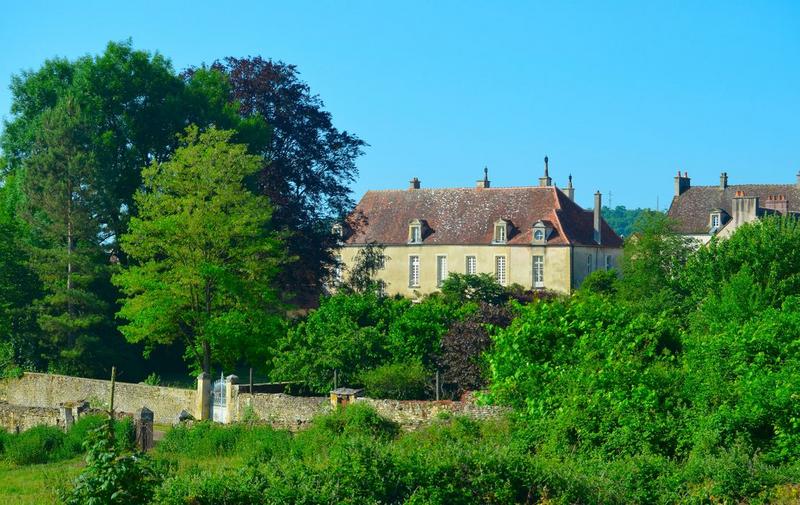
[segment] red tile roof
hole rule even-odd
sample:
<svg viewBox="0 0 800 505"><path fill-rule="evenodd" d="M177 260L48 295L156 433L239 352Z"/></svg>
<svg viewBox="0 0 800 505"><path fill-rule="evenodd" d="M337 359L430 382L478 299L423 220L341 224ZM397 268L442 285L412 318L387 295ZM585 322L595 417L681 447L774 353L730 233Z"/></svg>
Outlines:
<svg viewBox="0 0 800 505"><path fill-rule="evenodd" d="M532 244L532 226L539 220L550 221L554 229L546 243L554 245L596 245L593 238L593 212L581 208L554 186L545 187L472 188L421 189L368 191L357 205L354 214L362 213L365 223L346 239L346 244L362 244L374 241L385 245L408 244L408 224L415 219L425 220L429 228L422 244L472 245L493 243L494 223L501 218L512 224L507 243L525 245ZM623 240L602 220L602 245L610 247L621 247Z"/></svg>

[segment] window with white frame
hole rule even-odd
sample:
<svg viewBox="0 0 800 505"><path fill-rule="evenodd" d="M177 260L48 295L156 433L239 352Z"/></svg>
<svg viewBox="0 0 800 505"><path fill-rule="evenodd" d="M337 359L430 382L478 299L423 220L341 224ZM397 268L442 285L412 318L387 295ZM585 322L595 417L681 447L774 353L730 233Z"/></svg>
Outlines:
<svg viewBox="0 0 800 505"><path fill-rule="evenodd" d="M422 242L422 229L421 224L416 223L410 225L409 230L409 243L418 244Z"/></svg>
<svg viewBox="0 0 800 505"><path fill-rule="evenodd" d="M533 287L538 288L544 287L544 256L533 256Z"/></svg>
<svg viewBox="0 0 800 505"><path fill-rule="evenodd" d="M447 256L443 255L436 256L437 262L437 287L441 287L442 284L447 277L448 273Z"/></svg>
<svg viewBox="0 0 800 505"><path fill-rule="evenodd" d="M476 256L466 256L466 275L477 275L477 261Z"/></svg>
<svg viewBox="0 0 800 505"><path fill-rule="evenodd" d="M507 281L506 256L495 256L495 277L498 283L502 285L506 285Z"/></svg>
<svg viewBox="0 0 800 505"><path fill-rule="evenodd" d="M494 243L503 244L507 243L508 228L508 224L504 220L500 220L495 223L494 230Z"/></svg>
<svg viewBox="0 0 800 505"><path fill-rule="evenodd" d="M590 254L587 258L587 274L589 274L592 272L593 262L593 256Z"/></svg>
<svg viewBox="0 0 800 505"><path fill-rule="evenodd" d="M415 256L409 256L409 287L419 287L420 283L420 260L419 256L413 255Z"/></svg>
<svg viewBox="0 0 800 505"><path fill-rule="evenodd" d="M540 242L544 241L544 234L545 236L544 230L538 229L537 228L534 232L534 240L538 242Z"/></svg>
<svg viewBox="0 0 800 505"><path fill-rule="evenodd" d="M611 255L606 255L605 260L605 269L607 270L611 270L613 267L613 259Z"/></svg>
<svg viewBox="0 0 800 505"><path fill-rule="evenodd" d="M719 213L714 213L712 214L711 215L711 224L712 228L718 228L720 225L721 221L721 217Z"/></svg>

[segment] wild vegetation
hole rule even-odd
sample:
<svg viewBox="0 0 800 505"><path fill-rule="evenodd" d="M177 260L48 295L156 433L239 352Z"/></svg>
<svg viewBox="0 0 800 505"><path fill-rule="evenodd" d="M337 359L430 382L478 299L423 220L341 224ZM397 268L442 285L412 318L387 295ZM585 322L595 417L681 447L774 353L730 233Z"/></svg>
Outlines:
<svg viewBox="0 0 800 505"><path fill-rule="evenodd" d="M491 276L450 275L439 292L417 302L385 295L376 275L383 262L379 244L365 249L334 294L316 297L334 268L332 219L341 218L351 205L347 191L363 141L336 128L293 66L257 58L231 59L177 74L163 56L138 51L127 44L110 44L102 55L46 62L39 70L23 73L12 83L13 109L0 140L4 152L0 203L0 364L5 376L36 369L96 376L114 363L163 347L168 359L183 354L193 370L250 363L275 380L298 382L313 393L325 393L334 385L365 386L369 395L402 399L456 398L475 390L479 400L511 407L509 417L485 423L446 418L417 433L405 433L359 404L317 419L310 430L294 435L255 424L221 427L203 423L171 430L151 458L134 452L108 421L84 419L68 433L40 427L18 435L0 434L3 468L19 469L87 456L79 478L59 496L66 503L529 503L758 503L796 500L800 489L800 223L794 217L771 217L740 227L732 237L697 249L679 236L662 213L644 212L630 228L620 271L596 271L570 296L499 285ZM319 307L290 320L291 306L311 293ZM154 357L147 372L169 373ZM129 376L147 376L142 360ZM218 460L233 464L221 471L213 466ZM433 390L437 373L443 390Z"/></svg>

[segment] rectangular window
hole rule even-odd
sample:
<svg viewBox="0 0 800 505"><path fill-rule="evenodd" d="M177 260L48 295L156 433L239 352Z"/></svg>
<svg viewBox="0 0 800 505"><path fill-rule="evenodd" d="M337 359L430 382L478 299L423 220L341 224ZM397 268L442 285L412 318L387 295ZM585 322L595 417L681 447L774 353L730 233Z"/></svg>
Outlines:
<svg viewBox="0 0 800 505"><path fill-rule="evenodd" d="M506 225L497 225L495 229L495 242L500 243L505 243L506 241Z"/></svg>
<svg viewBox="0 0 800 505"><path fill-rule="evenodd" d="M498 283L502 285L506 285L507 280L506 263L506 256L495 256L495 277Z"/></svg>
<svg viewBox="0 0 800 505"><path fill-rule="evenodd" d="M611 270L613 267L612 260L612 256L610 255L606 255L605 262L605 266L606 270Z"/></svg>
<svg viewBox="0 0 800 505"><path fill-rule="evenodd" d="M411 229L410 238L409 242L412 243L421 243L421 226L412 226Z"/></svg>
<svg viewBox="0 0 800 505"><path fill-rule="evenodd" d="M544 256L533 256L533 287L538 288L544 287Z"/></svg>
<svg viewBox="0 0 800 505"><path fill-rule="evenodd" d="M475 256L466 256L466 275L477 275L477 261Z"/></svg>
<svg viewBox="0 0 800 505"><path fill-rule="evenodd" d="M441 287L442 284L447 277L448 273L447 256L441 255L437 257L437 287Z"/></svg>
<svg viewBox="0 0 800 505"><path fill-rule="evenodd" d="M712 214L712 218L711 219L712 223L712 227L716 228L720 226L720 215L718 214Z"/></svg>
<svg viewBox="0 0 800 505"><path fill-rule="evenodd" d="M587 274L589 274L592 272L593 260L593 256L590 254L587 258Z"/></svg>
<svg viewBox="0 0 800 505"><path fill-rule="evenodd" d="M409 287L419 287L420 279L420 261L419 256L409 256Z"/></svg>

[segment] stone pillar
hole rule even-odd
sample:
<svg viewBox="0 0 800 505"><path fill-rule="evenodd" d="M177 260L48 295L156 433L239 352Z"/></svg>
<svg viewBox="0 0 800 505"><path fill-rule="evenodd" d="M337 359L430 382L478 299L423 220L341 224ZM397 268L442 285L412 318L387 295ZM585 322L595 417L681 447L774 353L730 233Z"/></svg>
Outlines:
<svg viewBox="0 0 800 505"><path fill-rule="evenodd" d="M74 422L73 409L71 404L66 405L62 403L60 407L61 412L61 416L64 421L64 430L67 431L70 429Z"/></svg>
<svg viewBox="0 0 800 505"><path fill-rule="evenodd" d="M237 399L237 395L236 384L238 384L238 377L235 375L230 375L225 379L226 393L225 403L226 407L224 423L229 424L236 420L236 407L235 403Z"/></svg>
<svg viewBox="0 0 800 505"><path fill-rule="evenodd" d="M153 429L154 413L149 409L144 407L134 414L134 419L136 438L136 446L142 451L147 451L153 447Z"/></svg>
<svg viewBox="0 0 800 505"><path fill-rule="evenodd" d="M211 417L211 379L209 374L201 373L197 379L196 406L195 417L199 420L209 420Z"/></svg>

